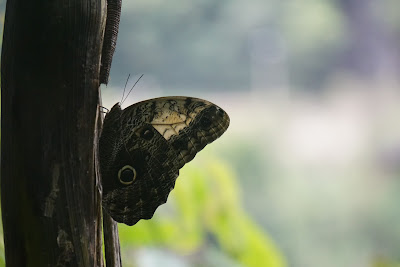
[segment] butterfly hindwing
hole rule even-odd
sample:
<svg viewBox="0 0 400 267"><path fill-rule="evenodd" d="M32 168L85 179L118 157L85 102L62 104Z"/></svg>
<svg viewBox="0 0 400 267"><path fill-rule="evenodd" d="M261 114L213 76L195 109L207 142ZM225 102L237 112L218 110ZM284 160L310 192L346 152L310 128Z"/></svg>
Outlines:
<svg viewBox="0 0 400 267"><path fill-rule="evenodd" d="M144 101L134 104L123 110L116 104L105 117L102 132L99 143L100 161L103 189L103 204L107 211L116 221L131 225L135 224L141 219L148 219L152 217L156 209L167 200L169 193L174 187L180 169L196 155L200 150L223 134L229 125L229 117L222 109L210 102L201 99L185 97L164 97Z"/></svg>

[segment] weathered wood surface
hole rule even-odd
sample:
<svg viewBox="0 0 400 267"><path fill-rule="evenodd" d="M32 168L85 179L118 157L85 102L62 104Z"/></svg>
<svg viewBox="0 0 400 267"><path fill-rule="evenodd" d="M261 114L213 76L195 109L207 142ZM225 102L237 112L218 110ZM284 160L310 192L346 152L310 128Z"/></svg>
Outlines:
<svg viewBox="0 0 400 267"><path fill-rule="evenodd" d="M120 247L118 229L117 223L107 213L103 208L103 225L105 254L106 266L109 267L118 267L122 266L121 256L120 251ZM100 171L99 158L97 155L95 165L96 169L97 177L101 178ZM102 127L104 116L99 116L98 121L98 130L100 131ZM95 154L98 154L98 150L96 146ZM99 142L96 140L96 144ZM97 137L100 135L96 135Z"/></svg>
<svg viewBox="0 0 400 267"><path fill-rule="evenodd" d="M105 21L105 0L34 1L24 0L7 0L2 53L1 142L1 199L6 261L8 266L103 266L101 247L101 200L98 181L95 175L95 145L98 133L96 124L98 116L100 55Z"/></svg>

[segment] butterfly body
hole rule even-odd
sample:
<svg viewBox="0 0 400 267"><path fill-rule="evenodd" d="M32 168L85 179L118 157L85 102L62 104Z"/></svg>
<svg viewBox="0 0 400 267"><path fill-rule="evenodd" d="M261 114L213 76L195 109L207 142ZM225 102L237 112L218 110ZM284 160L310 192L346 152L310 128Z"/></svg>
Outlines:
<svg viewBox="0 0 400 267"><path fill-rule="evenodd" d="M200 150L223 134L229 125L229 117L221 108L205 100L187 97L162 97L139 102L122 110L119 104L114 105L105 118L99 144L103 192L103 204L107 211L116 221L131 225L135 224L141 219L150 219L158 207L167 201L168 195L173 188L180 169L196 155Z"/></svg>

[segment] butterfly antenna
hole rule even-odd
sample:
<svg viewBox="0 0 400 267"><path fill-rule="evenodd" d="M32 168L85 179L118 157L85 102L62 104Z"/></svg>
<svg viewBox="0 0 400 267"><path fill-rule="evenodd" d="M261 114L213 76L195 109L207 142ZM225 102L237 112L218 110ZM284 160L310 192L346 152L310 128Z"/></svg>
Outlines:
<svg viewBox="0 0 400 267"><path fill-rule="evenodd" d="M129 74L126 81L124 88L122 97L120 102L122 105L122 103L124 96L126 87L130 77L130 74Z"/></svg>
<svg viewBox="0 0 400 267"><path fill-rule="evenodd" d="M124 98L121 102L121 106L122 104L128 97L130 93L133 89L135 86L143 76L145 74L142 74L131 88L127 95L126 94L125 100Z"/></svg>

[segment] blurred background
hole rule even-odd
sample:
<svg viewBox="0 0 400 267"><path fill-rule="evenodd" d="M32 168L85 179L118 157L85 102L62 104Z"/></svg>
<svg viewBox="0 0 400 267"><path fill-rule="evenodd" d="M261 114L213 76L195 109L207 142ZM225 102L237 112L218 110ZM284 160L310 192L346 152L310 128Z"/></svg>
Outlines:
<svg viewBox="0 0 400 267"><path fill-rule="evenodd" d="M191 0L138 0L123 2L120 30L109 85L102 88L103 105L109 108L121 99L127 76L131 74L129 88L140 75L145 74L133 90L123 107L148 98L172 95L183 95L204 98L222 107L231 117L231 125L224 135L197 155L195 159L184 167L167 203L159 208L151 221L141 221L133 227L119 226L124 266L150 267L157 266L303 266L370 266L379 267L400 266L400 126L398 122L400 117L400 17L398 0L293 0L289 1L265 0Z"/></svg>

